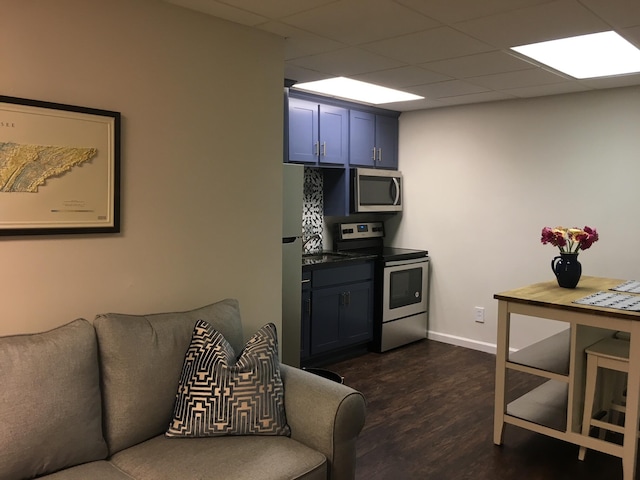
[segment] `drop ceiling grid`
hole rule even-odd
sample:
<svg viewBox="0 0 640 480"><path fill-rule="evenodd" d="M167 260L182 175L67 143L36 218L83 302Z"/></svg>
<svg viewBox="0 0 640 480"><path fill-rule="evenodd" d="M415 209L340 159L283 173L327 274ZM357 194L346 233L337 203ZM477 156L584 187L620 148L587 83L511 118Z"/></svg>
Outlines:
<svg viewBox="0 0 640 480"><path fill-rule="evenodd" d="M410 91L418 89L441 93L420 102L405 102L388 106L402 111L415 109L525 96L547 95L599 88L640 85L640 75L635 75L588 81L577 81L518 57L510 52L509 47L538 41L606 30L614 28L640 48L640 0L304 0L163 0L168 2L256 28L286 38L285 76L298 81L307 81L343 75Z"/></svg>

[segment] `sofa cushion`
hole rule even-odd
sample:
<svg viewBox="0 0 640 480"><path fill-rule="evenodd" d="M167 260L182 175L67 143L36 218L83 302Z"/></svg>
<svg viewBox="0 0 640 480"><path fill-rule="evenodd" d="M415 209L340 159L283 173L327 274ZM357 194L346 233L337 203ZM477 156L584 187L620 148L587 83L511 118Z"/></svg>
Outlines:
<svg viewBox="0 0 640 480"><path fill-rule="evenodd" d="M118 467L107 461L96 461L62 470L53 474L38 478L45 480L135 480L133 477L122 471Z"/></svg>
<svg viewBox="0 0 640 480"><path fill-rule="evenodd" d="M78 319L68 324L44 333L21 335L0 338L0 443L0 479L5 480L23 478L30 478L82 463L107 458L107 448L102 432L102 416L96 339L93 327L86 320Z"/></svg>
<svg viewBox="0 0 640 480"><path fill-rule="evenodd" d="M172 417L175 397L185 353L190 343L192 331L197 320L205 320L222 333L234 348L242 349L243 337L238 302L231 298L186 312L162 313L145 315L105 314L97 316L94 322L100 352L105 422L105 435L111 454L130 446L164 433Z"/></svg>
<svg viewBox="0 0 640 480"><path fill-rule="evenodd" d="M284 391L279 366L276 325L270 323L264 326L253 335L237 358L234 350L222 335L206 322L199 320L195 326L190 346L186 353L175 404L173 419L166 433L166 437L201 437L227 435L290 435L290 430L287 424L284 406Z"/></svg>
<svg viewBox="0 0 640 480"><path fill-rule="evenodd" d="M284 479L327 480L327 466L325 455L285 436L232 436L205 438L169 438L158 436L143 443L117 453L110 461L137 480L180 480L195 479L224 480L280 480Z"/></svg>

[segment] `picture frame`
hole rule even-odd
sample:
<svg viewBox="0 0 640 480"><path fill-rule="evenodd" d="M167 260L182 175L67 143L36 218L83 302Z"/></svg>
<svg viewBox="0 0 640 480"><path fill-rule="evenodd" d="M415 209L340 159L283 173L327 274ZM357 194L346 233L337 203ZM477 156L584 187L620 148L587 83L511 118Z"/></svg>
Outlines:
<svg viewBox="0 0 640 480"><path fill-rule="evenodd" d="M36 235L120 233L120 136L121 116L119 112L0 95L0 235Z"/></svg>

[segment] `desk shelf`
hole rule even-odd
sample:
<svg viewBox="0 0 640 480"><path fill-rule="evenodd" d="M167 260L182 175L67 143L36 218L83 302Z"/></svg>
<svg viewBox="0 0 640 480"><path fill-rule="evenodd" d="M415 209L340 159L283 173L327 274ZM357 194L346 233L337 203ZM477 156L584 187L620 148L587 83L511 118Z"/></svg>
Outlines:
<svg viewBox="0 0 640 480"><path fill-rule="evenodd" d="M508 362L512 364L520 365L544 372L549 372L565 376L569 376L570 342L570 329L566 329L561 332L515 352L510 354Z"/></svg>
<svg viewBox="0 0 640 480"><path fill-rule="evenodd" d="M530 391L507 405L507 415L560 431L566 431L567 423L568 391L568 383L550 380Z"/></svg>

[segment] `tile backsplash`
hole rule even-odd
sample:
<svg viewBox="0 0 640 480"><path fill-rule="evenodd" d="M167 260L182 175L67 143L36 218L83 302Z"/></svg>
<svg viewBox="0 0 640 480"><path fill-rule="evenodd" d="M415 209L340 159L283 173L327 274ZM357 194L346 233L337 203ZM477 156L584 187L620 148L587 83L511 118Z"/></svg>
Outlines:
<svg viewBox="0 0 640 480"><path fill-rule="evenodd" d="M305 252L312 252L324 249L323 248L323 178L321 170L318 168L304 167L304 190L302 227L303 235L303 242L313 237L306 245L304 249Z"/></svg>

